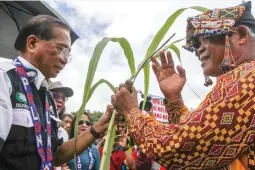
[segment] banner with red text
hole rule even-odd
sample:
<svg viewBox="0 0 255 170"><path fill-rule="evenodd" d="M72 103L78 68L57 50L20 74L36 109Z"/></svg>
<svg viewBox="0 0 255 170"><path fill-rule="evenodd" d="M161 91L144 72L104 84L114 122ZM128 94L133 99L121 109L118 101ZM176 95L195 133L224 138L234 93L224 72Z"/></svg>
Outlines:
<svg viewBox="0 0 255 170"><path fill-rule="evenodd" d="M164 98L159 96L152 95L148 95L151 97L152 108L151 112L152 111L156 119L157 120L162 123L168 123L168 115L165 108L164 103Z"/></svg>

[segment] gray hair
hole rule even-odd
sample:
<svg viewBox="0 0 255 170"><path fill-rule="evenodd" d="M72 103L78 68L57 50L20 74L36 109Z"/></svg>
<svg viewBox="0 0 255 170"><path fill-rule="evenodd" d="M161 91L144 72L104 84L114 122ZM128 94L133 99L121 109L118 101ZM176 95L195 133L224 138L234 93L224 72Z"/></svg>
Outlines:
<svg viewBox="0 0 255 170"><path fill-rule="evenodd" d="M49 40L53 38L53 35L52 30L54 25L56 25L61 26L69 31L70 31L70 29L68 25L62 21L57 18L47 15L38 15L33 17L27 22L27 23L21 30L15 42L14 46L16 50L20 51L24 51L26 47L27 39L30 35L34 35L42 38L46 40Z"/></svg>

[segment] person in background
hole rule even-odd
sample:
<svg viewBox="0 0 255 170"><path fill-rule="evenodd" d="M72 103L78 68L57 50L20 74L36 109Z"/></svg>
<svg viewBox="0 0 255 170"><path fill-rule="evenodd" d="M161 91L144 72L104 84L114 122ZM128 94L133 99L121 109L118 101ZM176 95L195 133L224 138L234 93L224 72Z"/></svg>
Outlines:
<svg viewBox="0 0 255 170"><path fill-rule="evenodd" d="M65 112L65 104L68 99L68 98L72 97L74 93L72 89L68 87L64 87L62 83L59 81L54 81L56 82L52 82L49 86L49 90L52 92L54 100L56 104L58 115L59 113L59 118L62 119L63 115Z"/></svg>
<svg viewBox="0 0 255 170"><path fill-rule="evenodd" d="M63 114L62 119L61 117L62 125L61 124L62 128L64 128L69 135L70 133L72 122L74 117L73 114Z"/></svg>
<svg viewBox="0 0 255 170"><path fill-rule="evenodd" d="M130 152L129 153L128 142L128 132L123 133L125 134L120 135L116 135L114 144L113 149L110 160L110 170L124 170L128 169L132 170L136 170L135 163L135 162Z"/></svg>
<svg viewBox="0 0 255 170"><path fill-rule="evenodd" d="M135 170L135 161L129 151L128 142L128 131L127 133L126 128L125 126L118 129L117 130L115 140L114 142L113 149L110 159L110 170L124 170L126 169ZM100 158L102 158L104 144L106 136L106 133L105 136L102 137L97 146L100 154ZM123 122L124 121L123 117L120 117L121 122ZM122 123L121 123L122 125L124 124Z"/></svg>
<svg viewBox="0 0 255 170"><path fill-rule="evenodd" d="M59 81L54 81L56 82L51 82L51 84L49 86L49 90L52 92L53 98L55 102L57 110L58 116L59 114L60 119L63 119L63 117L65 109L65 102L66 102L68 98L73 96L73 91L72 89L68 87L64 87L62 83ZM59 127L58 130L58 137L61 138L62 136L64 142L68 140L68 131L64 130L66 129L62 127ZM68 125L66 125L67 130L68 129ZM60 121L61 120L57 119L59 122L60 124ZM63 122L62 123L63 125Z"/></svg>
<svg viewBox="0 0 255 170"><path fill-rule="evenodd" d="M127 130L124 116L120 118L118 123L117 125L117 129L116 133L117 137L116 139L120 139L124 140L122 138L126 135L125 139L126 138L127 138L126 141L126 148L128 148L128 151L131 155L133 148L133 141L131 141L131 139L128 134ZM121 167L122 170L126 170L128 167L127 168L127 163L123 161L123 163ZM119 146L115 148L118 149L122 150L122 149L119 144Z"/></svg>
<svg viewBox="0 0 255 170"><path fill-rule="evenodd" d="M99 170L100 166L100 157L98 149L93 143L91 146L90 146L79 155L78 155L76 159L76 163L78 170ZM82 134L85 131L89 129L92 125L92 121L90 117L87 112L84 112L84 113L78 123L78 134ZM76 116L75 116L72 122L70 133L70 139L74 138L74 127L76 119ZM71 160L67 163L68 167L72 170L76 170L75 165L74 159L72 160Z"/></svg>
<svg viewBox="0 0 255 170"><path fill-rule="evenodd" d="M117 125L117 128L116 135L124 135L125 134L127 130L126 127L125 118L123 117L121 117Z"/></svg>
<svg viewBox="0 0 255 170"><path fill-rule="evenodd" d="M49 86L49 90L52 92L53 98L55 102L57 110L58 116L59 114L60 119L62 119L66 108L65 104L68 98L73 96L73 91L72 89L68 87L64 87L62 83L59 81L54 81L56 82L51 82L51 84ZM58 129L58 138L61 139L62 139L62 143L68 141L69 137L68 133L64 128L60 126ZM64 165L61 166L61 170L68 169L68 168L65 163ZM57 167L56 170L60 169L60 167ZM60 123L60 120L58 120L59 122ZM63 123L63 122L61 123L62 125Z"/></svg>

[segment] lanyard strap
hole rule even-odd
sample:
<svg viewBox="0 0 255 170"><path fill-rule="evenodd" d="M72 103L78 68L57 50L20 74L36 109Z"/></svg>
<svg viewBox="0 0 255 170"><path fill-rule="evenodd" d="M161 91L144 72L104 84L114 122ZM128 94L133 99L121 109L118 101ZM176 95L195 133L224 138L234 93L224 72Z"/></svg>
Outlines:
<svg viewBox="0 0 255 170"><path fill-rule="evenodd" d="M93 161L92 150L91 148L88 148L89 152L88 154L89 156L89 166L88 170L92 170L93 165Z"/></svg>
<svg viewBox="0 0 255 170"><path fill-rule="evenodd" d="M89 163L88 170L92 170L93 166L93 162L94 160L93 159L92 150L89 146L87 149L88 149ZM82 166L80 156L77 156L76 161L77 166L77 170L82 170Z"/></svg>
<svg viewBox="0 0 255 170"><path fill-rule="evenodd" d="M27 75L25 68L18 58L17 57L14 61L15 67L16 65L16 70L19 75L21 78L26 97L28 101L30 113L33 121L33 124L35 132L35 137L36 141L37 151L41 159L41 166L40 170L52 170L52 160L51 139L51 121L50 116L49 105L47 96L46 94L45 101L45 106L46 123L47 141L46 154L45 156L44 143L43 145L42 131L40 118L35 105L33 96L30 84L29 83Z"/></svg>

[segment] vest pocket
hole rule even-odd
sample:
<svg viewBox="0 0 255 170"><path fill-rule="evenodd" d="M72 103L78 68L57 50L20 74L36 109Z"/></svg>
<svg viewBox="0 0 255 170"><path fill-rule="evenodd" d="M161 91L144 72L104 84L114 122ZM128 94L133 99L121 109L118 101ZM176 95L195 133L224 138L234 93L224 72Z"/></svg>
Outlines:
<svg viewBox="0 0 255 170"><path fill-rule="evenodd" d="M33 124L31 116L30 111L26 109L13 109L13 125L17 125L29 128L34 126L33 125Z"/></svg>

